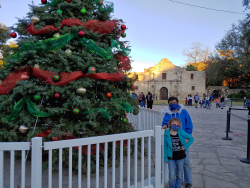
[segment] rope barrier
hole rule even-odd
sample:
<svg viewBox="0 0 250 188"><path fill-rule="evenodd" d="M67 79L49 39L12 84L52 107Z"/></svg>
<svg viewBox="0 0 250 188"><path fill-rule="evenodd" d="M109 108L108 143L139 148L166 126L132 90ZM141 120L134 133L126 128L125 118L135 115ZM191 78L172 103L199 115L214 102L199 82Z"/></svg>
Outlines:
<svg viewBox="0 0 250 188"><path fill-rule="evenodd" d="M244 121L248 121L248 119L245 119L241 117L231 113L232 112L229 112L227 113L233 116L237 117L242 120Z"/></svg>

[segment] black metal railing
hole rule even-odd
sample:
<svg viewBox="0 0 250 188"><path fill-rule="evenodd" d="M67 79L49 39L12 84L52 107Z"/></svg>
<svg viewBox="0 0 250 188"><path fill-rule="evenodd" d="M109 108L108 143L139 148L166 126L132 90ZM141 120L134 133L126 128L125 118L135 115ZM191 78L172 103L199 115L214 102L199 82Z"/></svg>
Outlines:
<svg viewBox="0 0 250 188"><path fill-rule="evenodd" d="M228 112L227 110L227 115L226 132L226 137L221 138L224 140L234 140L227 135L230 133L232 133L232 131L230 131L230 123L231 115L240 119L244 121L247 121L248 122L248 126L247 143L247 158L241 158L240 161L246 163L250 163L250 119L246 119L236 115L231 112L233 110L240 110L247 111L247 109L241 109L233 108L229 108Z"/></svg>

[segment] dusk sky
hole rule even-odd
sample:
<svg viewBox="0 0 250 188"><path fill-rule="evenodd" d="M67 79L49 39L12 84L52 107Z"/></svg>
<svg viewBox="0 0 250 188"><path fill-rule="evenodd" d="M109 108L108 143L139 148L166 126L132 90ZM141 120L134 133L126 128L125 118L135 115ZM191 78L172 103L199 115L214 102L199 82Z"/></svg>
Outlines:
<svg viewBox="0 0 250 188"><path fill-rule="evenodd" d="M185 64L185 58L182 54L183 49L190 47L192 42L199 42L206 46L209 46L212 51L215 50L214 46L224 35L226 31L230 29L232 24L245 17L245 14L236 14L193 7L181 4L168 0L123 0L111 0L114 4L114 18L123 19L128 29L126 32L127 36L124 40L128 40L132 49L131 55L134 62L132 63L133 71L141 72L146 68L156 65L161 59L166 58L170 60L174 65L181 66ZM0 10L0 22L7 26L11 26L17 22L16 16L17 17L21 18L26 16L26 14L29 10L28 4L31 4L32 0L0 0L1 7ZM242 13L246 13L242 4L242 0L176 0L179 2L214 9ZM40 4L41 0L33 0L35 5Z"/></svg>

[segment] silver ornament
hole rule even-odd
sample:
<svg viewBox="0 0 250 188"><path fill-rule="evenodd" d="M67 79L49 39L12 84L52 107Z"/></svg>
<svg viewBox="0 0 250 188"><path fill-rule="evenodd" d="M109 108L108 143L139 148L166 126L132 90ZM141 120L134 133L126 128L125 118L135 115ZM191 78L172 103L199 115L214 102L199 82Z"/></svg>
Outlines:
<svg viewBox="0 0 250 188"><path fill-rule="evenodd" d="M58 34L57 32L55 35L54 33L54 38L59 38L60 36L59 32Z"/></svg>
<svg viewBox="0 0 250 188"><path fill-rule="evenodd" d="M11 51L10 50L9 55L13 55L14 53L15 52Z"/></svg>
<svg viewBox="0 0 250 188"><path fill-rule="evenodd" d="M72 55L72 51L69 49L68 48L65 52L67 56L71 56Z"/></svg>
<svg viewBox="0 0 250 188"><path fill-rule="evenodd" d="M86 88L78 88L76 91L77 94L85 94L86 92Z"/></svg>
<svg viewBox="0 0 250 188"><path fill-rule="evenodd" d="M39 22L40 21L39 17L35 16L32 16L31 18L31 22L34 24Z"/></svg>
<svg viewBox="0 0 250 188"><path fill-rule="evenodd" d="M35 63L34 68L40 68L39 65L40 64L36 64Z"/></svg>
<svg viewBox="0 0 250 188"><path fill-rule="evenodd" d="M23 134L27 133L29 128L23 125L22 125L19 127L19 131Z"/></svg>

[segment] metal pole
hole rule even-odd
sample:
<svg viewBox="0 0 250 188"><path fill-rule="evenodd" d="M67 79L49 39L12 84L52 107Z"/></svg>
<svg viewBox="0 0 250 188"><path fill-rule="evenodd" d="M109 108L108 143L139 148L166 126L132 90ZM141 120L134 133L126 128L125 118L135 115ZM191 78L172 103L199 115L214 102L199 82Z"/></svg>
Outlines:
<svg viewBox="0 0 250 188"><path fill-rule="evenodd" d="M230 111L229 116L229 120L228 118L229 123L227 124L229 124L229 128L228 132L231 133L233 133L233 131L230 131L230 124L231 126L230 122L231 118L231 113L230 115L231 111L231 108L229 108L229 113Z"/></svg>
<svg viewBox="0 0 250 188"><path fill-rule="evenodd" d="M228 112L230 111L227 111L227 126L226 133L226 137L221 138L224 140L232 140L232 138L228 137L229 127L229 113Z"/></svg>
<svg viewBox="0 0 250 188"><path fill-rule="evenodd" d="M240 161L246 163L250 163L249 154L250 156L250 121L248 118L248 129L247 144L247 158L241 158Z"/></svg>

